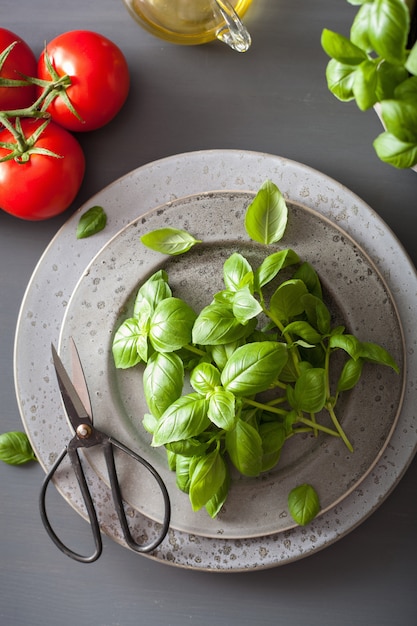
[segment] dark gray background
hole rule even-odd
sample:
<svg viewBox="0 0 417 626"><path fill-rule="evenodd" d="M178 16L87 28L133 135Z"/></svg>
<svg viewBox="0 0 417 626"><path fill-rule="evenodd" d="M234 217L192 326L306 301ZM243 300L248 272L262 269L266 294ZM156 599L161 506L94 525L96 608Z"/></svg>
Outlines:
<svg viewBox="0 0 417 626"><path fill-rule="evenodd" d="M70 29L85 28L103 33L121 47L130 65L132 84L130 96L123 112L106 128L79 137L87 156L87 175L75 204L62 216L42 223L28 223L0 212L0 340L1 432L22 429L14 391L13 372L13 339L20 302L37 260L55 233L77 206L113 180L144 163L176 153L209 148L238 148L275 153L307 164L339 180L371 205L395 232L415 263L417 258L415 239L417 174L411 171L398 171L378 161L371 142L382 129L374 112L360 113L355 104L340 104L327 90L324 74L327 59L319 43L323 27L347 34L356 9L343 0L255 0L246 20L254 41L250 51L242 56L217 43L192 48L170 45L146 33L131 19L120 0L72 0L66 3L49 0L1 0L0 25L18 33L39 54L44 41ZM50 542L39 520L37 499L43 471L35 464L22 467L0 466L0 622L8 626L48 626L82 624L102 626L216 624L308 626L415 626L417 622L416 575L417 553L417 465L414 461L393 493L367 521L336 544L301 561L270 570L241 574L210 574L169 567L134 554L105 538L103 556L93 565L83 565L67 559ZM55 520L65 525L67 538L79 544L89 539L89 528L58 495L53 500Z"/></svg>

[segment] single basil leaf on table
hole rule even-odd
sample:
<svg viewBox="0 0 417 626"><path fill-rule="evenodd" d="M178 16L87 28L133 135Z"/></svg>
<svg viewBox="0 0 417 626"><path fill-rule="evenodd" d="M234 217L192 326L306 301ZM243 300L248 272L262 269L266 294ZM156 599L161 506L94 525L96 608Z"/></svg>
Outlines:
<svg viewBox="0 0 417 626"><path fill-rule="evenodd" d="M28 438L25 433L18 431L12 431L0 434L0 460L10 465L18 465L37 460Z"/></svg>
<svg viewBox="0 0 417 626"><path fill-rule="evenodd" d="M80 218L77 226L76 235L77 239L87 238L99 232L105 228L107 221L107 217L104 209L100 206L93 206L84 213Z"/></svg>
<svg viewBox="0 0 417 626"><path fill-rule="evenodd" d="M182 254L188 251L196 244L202 242L186 231L170 227L157 229L141 236L141 242L147 247L161 253L175 256Z"/></svg>
<svg viewBox="0 0 417 626"><path fill-rule="evenodd" d="M269 244L277 242L283 237L286 228L288 216L288 209L284 198L281 192L276 185L268 179L261 187L253 200L248 207L245 216L245 229L251 239L263 244Z"/></svg>
<svg viewBox="0 0 417 626"><path fill-rule="evenodd" d="M320 504L318 495L315 489L310 484L301 484L290 491L288 498L288 507L291 515L296 523L303 526L309 523L316 517L320 510Z"/></svg>

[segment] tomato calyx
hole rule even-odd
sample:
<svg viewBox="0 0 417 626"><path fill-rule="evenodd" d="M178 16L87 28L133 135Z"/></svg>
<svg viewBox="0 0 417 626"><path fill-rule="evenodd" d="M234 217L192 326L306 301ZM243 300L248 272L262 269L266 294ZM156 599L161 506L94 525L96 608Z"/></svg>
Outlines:
<svg viewBox="0 0 417 626"><path fill-rule="evenodd" d="M0 87L18 87L27 86L31 84L27 77L22 74L21 73L22 79L18 79L6 78L0 76ZM0 53L0 72L2 70L6 60L9 55L18 42L14 41L8 46Z"/></svg>
<svg viewBox="0 0 417 626"><path fill-rule="evenodd" d="M20 117L16 118L14 124L0 113L0 122L8 129L15 141L9 142L0 142L0 147L11 152L0 159L0 163L5 161L14 160L20 164L27 163L34 154L49 156L55 158L61 158L63 157L45 148L35 145L50 122L49 118L39 125L30 136L25 136L22 127Z"/></svg>

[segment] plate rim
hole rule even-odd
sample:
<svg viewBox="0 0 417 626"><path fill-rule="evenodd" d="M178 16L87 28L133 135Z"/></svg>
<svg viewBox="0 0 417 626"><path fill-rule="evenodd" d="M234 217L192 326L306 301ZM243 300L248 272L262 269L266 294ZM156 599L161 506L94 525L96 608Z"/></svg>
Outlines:
<svg viewBox="0 0 417 626"><path fill-rule="evenodd" d="M268 153L227 149L194 151L170 156L151 162L131 171L105 187L80 207L61 228L49 244L36 265L22 301L17 323L14 350L14 369L16 394L23 423L30 439L36 450L36 436L32 433L31 422L33 415L22 396L22 378L29 373L29 384L38 386L39 380L34 381L33 364L23 373L20 368L20 356L29 315L35 313L27 308L35 298L36 280L54 250L60 247L73 229L80 213L115 188L138 177L141 181L157 179L162 174L174 176L180 167L199 167L198 177L203 178L209 165L220 175L232 180L238 190L244 178L240 168L245 168L245 174L251 189L256 190L266 177L266 173L261 177L260 171L286 172L288 180L300 173L312 182L317 178L323 192L333 195L334 203L329 209L329 217L348 223L352 216L367 217L392 244L391 254L397 253L407 268L407 276L402 278L402 285L390 290L394 297L405 333L406 346L410 346L410 339L414 339L413 330L404 320L408 299L413 296L403 289L404 285L412 289L415 296L416 270L401 243L377 213L352 192L330 177L301 163ZM192 543L177 530L171 536L171 545L183 546L175 554L172 550L160 550L150 558L180 566L212 571L234 571L272 567L293 561L326 547L352 530L369 516L391 492L405 472L416 452L417 444L414 430L414 441L405 442L399 433L399 423L393 435L397 466L390 471L383 488L372 492L372 485L367 485L369 500L360 514L357 507L361 497L360 493L352 493L337 511L326 513L313 523L309 532L320 536L319 540L306 540L301 529L295 528L286 539L292 546L280 545L278 551L271 542L267 542L268 557L259 558L260 542L255 541L254 553L250 555L248 563L233 562L229 559L215 560L210 552L212 539ZM366 247L362 245L387 281L389 287L396 267L380 257L376 260ZM338 528L327 533L323 539L324 526L330 524L330 517L335 514L339 517ZM123 544L114 528L103 523L103 531L115 540ZM56 337L59 327L46 324L50 346L51 334ZM343 195L349 199L352 212L343 214ZM95 235L96 249L107 238L108 233ZM410 402L411 391L409 385L402 412ZM192 187L196 182L195 178L181 183ZM213 185L213 176L207 176L204 184ZM84 256L80 252L77 261L79 267L84 261ZM41 341L42 333L38 330L35 334L37 341ZM395 454L389 449L385 456L389 459ZM74 507L82 514L82 508L75 502ZM228 168L227 175L224 168L219 169L220 162ZM40 458L44 470L49 465ZM58 432L62 431L62 424L58 420ZM297 193L302 193L304 189L297 187ZM343 511L347 504L350 513ZM35 409L45 407L45 402ZM372 475L365 482L372 482ZM351 224L345 229L349 233ZM197 193L204 190L199 186ZM185 551L192 554L185 557ZM371 242L370 247L374 248L375 244ZM49 375L50 368L45 364ZM225 542L233 540L218 540Z"/></svg>

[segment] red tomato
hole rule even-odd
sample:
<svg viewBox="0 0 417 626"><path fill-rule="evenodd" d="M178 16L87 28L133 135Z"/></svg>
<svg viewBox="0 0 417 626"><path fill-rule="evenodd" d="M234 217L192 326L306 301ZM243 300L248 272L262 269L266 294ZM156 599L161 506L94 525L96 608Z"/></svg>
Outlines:
<svg viewBox="0 0 417 626"><path fill-rule="evenodd" d="M10 31L0 27L0 55L12 42L17 42L14 47L8 55L0 71L0 77L9 79L22 80L22 74L27 76L36 77L37 73L37 63L35 55L27 44L17 35ZM0 87L0 110L11 110L25 108L31 105L36 100L36 88L34 84L29 86L11 87Z"/></svg>
<svg viewBox="0 0 417 626"><path fill-rule="evenodd" d="M35 148L44 148L56 154L61 158L42 154L30 153L27 162L18 162L14 159L0 162L0 206L4 211L21 218L29 220L43 220L62 213L73 201L80 187L85 171L85 158L80 144L72 134L54 123L50 122L35 143ZM21 120L23 134L28 142L36 130L44 121L26 118ZM5 129L0 132L0 142L16 142L9 130ZM0 147L0 158L10 154L10 150L4 147Z"/></svg>
<svg viewBox="0 0 417 626"><path fill-rule="evenodd" d="M47 52L53 66L59 76L68 75L71 79L71 86L67 88L66 93L82 121L77 119L59 95L47 109L54 121L71 131L90 131L104 126L119 112L127 97L129 89L129 73L127 63L121 50L111 41L98 33L82 30L76 30L59 35L47 45ZM38 62L38 77L47 80L52 79L46 67L43 51Z"/></svg>

